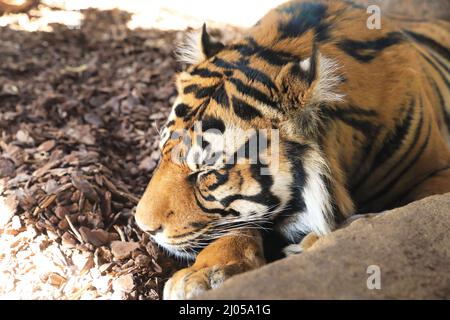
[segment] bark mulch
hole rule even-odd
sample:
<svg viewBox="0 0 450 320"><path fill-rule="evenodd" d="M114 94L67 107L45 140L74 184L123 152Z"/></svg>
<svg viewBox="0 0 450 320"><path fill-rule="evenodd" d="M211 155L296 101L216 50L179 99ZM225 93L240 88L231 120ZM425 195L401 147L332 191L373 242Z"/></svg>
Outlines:
<svg viewBox="0 0 450 320"><path fill-rule="evenodd" d="M0 28L0 272L0 298L60 299L159 299L165 281L180 265L159 251L156 245L138 229L133 220L135 207L148 182L160 156L157 146L159 139L158 131L167 116L175 95L173 78L177 65L173 57L173 46L180 33L155 30L130 30L125 27L130 15L120 11L97 11L92 9L84 11L85 19L80 29L70 29L61 25L53 25L53 32L28 32L13 30L7 27Z"/></svg>

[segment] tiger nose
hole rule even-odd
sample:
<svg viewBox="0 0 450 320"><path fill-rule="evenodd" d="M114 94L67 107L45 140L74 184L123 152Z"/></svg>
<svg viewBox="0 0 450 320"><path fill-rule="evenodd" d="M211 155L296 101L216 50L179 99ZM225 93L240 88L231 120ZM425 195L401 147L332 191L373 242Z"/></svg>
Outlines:
<svg viewBox="0 0 450 320"><path fill-rule="evenodd" d="M144 223L140 220L140 216L136 214L135 219L136 223L140 229L152 235L154 235L159 232L162 232L163 230L163 225L158 223L152 224Z"/></svg>
<svg viewBox="0 0 450 320"><path fill-rule="evenodd" d="M145 230L145 228L143 229L142 230L152 235L156 235L158 232L162 232L163 230L163 229L162 225L159 225L159 227L152 229L147 227Z"/></svg>

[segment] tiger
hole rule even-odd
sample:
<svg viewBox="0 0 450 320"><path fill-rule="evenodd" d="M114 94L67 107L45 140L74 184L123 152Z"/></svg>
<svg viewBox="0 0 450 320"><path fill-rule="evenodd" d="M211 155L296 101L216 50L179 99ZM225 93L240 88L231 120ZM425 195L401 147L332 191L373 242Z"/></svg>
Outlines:
<svg viewBox="0 0 450 320"><path fill-rule="evenodd" d="M350 217L383 211L435 194L450 192L450 157L449 22L417 20L383 16L381 28L367 28L367 9L349 1L321 0L317 1L290 1L271 10L239 39L226 45L208 33L206 26L187 34L186 39L176 51L178 57L187 67L176 75L177 96L161 134L160 146L161 158L145 191L136 208L135 221L155 242L169 253L192 262L190 266L176 272L164 285L163 299L191 299L222 285L225 280L235 275L262 267L272 259L309 249L317 240L343 225ZM263 132L255 157L249 157L250 139L259 132ZM224 155L214 158L215 153Z"/></svg>

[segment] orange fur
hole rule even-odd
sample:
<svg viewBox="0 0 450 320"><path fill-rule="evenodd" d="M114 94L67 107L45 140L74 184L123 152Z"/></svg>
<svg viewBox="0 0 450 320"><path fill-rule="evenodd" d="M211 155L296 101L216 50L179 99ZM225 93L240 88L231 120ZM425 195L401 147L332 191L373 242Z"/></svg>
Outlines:
<svg viewBox="0 0 450 320"><path fill-rule="evenodd" d="M296 232L327 232L335 228L347 217L356 212L375 212L437 193L449 192L450 138L448 125L450 92L442 75L448 79L448 57L440 55L444 51L439 44L449 39L448 23L413 22L384 18L382 30L370 30L366 27L367 13L344 2L321 0L303 6L300 1L289 2L271 11L250 30L246 38L211 55L204 53L204 60L181 73L177 78L178 98L166 129L168 133L188 128L190 136L195 136L190 127L198 120L219 119L228 132L236 129L280 129L280 171L267 178L255 176L254 165L248 162L226 167L203 169L172 162L171 155L179 140L166 140L162 146L163 158L137 208L136 220L146 232L158 232L165 237L160 243L171 251L192 257L197 254L189 249L204 247L192 268L181 271L172 278L165 297L189 297L212 287L210 274L220 274L226 279L224 267L232 264L233 274L260 266L264 260L258 233L246 231L246 227L255 227L265 219L276 223L289 204L303 208L301 219L288 217L272 228L296 240ZM217 237L215 228L232 221L247 222L243 227ZM250 210L260 211L275 204L280 210L256 221ZM219 200L231 195L237 199L224 205ZM199 174L193 183L190 178L194 174ZM271 184L271 189L264 189L264 184ZM213 240L208 246L202 241ZM294 223L301 224L292 229Z"/></svg>

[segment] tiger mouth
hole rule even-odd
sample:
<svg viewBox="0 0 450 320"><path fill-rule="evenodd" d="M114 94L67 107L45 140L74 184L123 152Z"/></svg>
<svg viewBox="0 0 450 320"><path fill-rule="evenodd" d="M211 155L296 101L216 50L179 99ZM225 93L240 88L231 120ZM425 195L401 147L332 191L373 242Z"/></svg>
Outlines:
<svg viewBox="0 0 450 320"><path fill-rule="evenodd" d="M193 258L205 247L211 243L214 239L205 239L206 233L209 228L206 227L201 229L190 231L186 233L178 235L170 236L166 236L162 233L154 235L150 235L156 244L162 248L170 254L176 256L176 257Z"/></svg>
<svg viewBox="0 0 450 320"><path fill-rule="evenodd" d="M188 240L180 242L173 243L167 242L163 242L155 240L158 246L170 255L180 258L186 258L189 260L193 260L202 249L208 245L196 245L191 242L193 241Z"/></svg>

